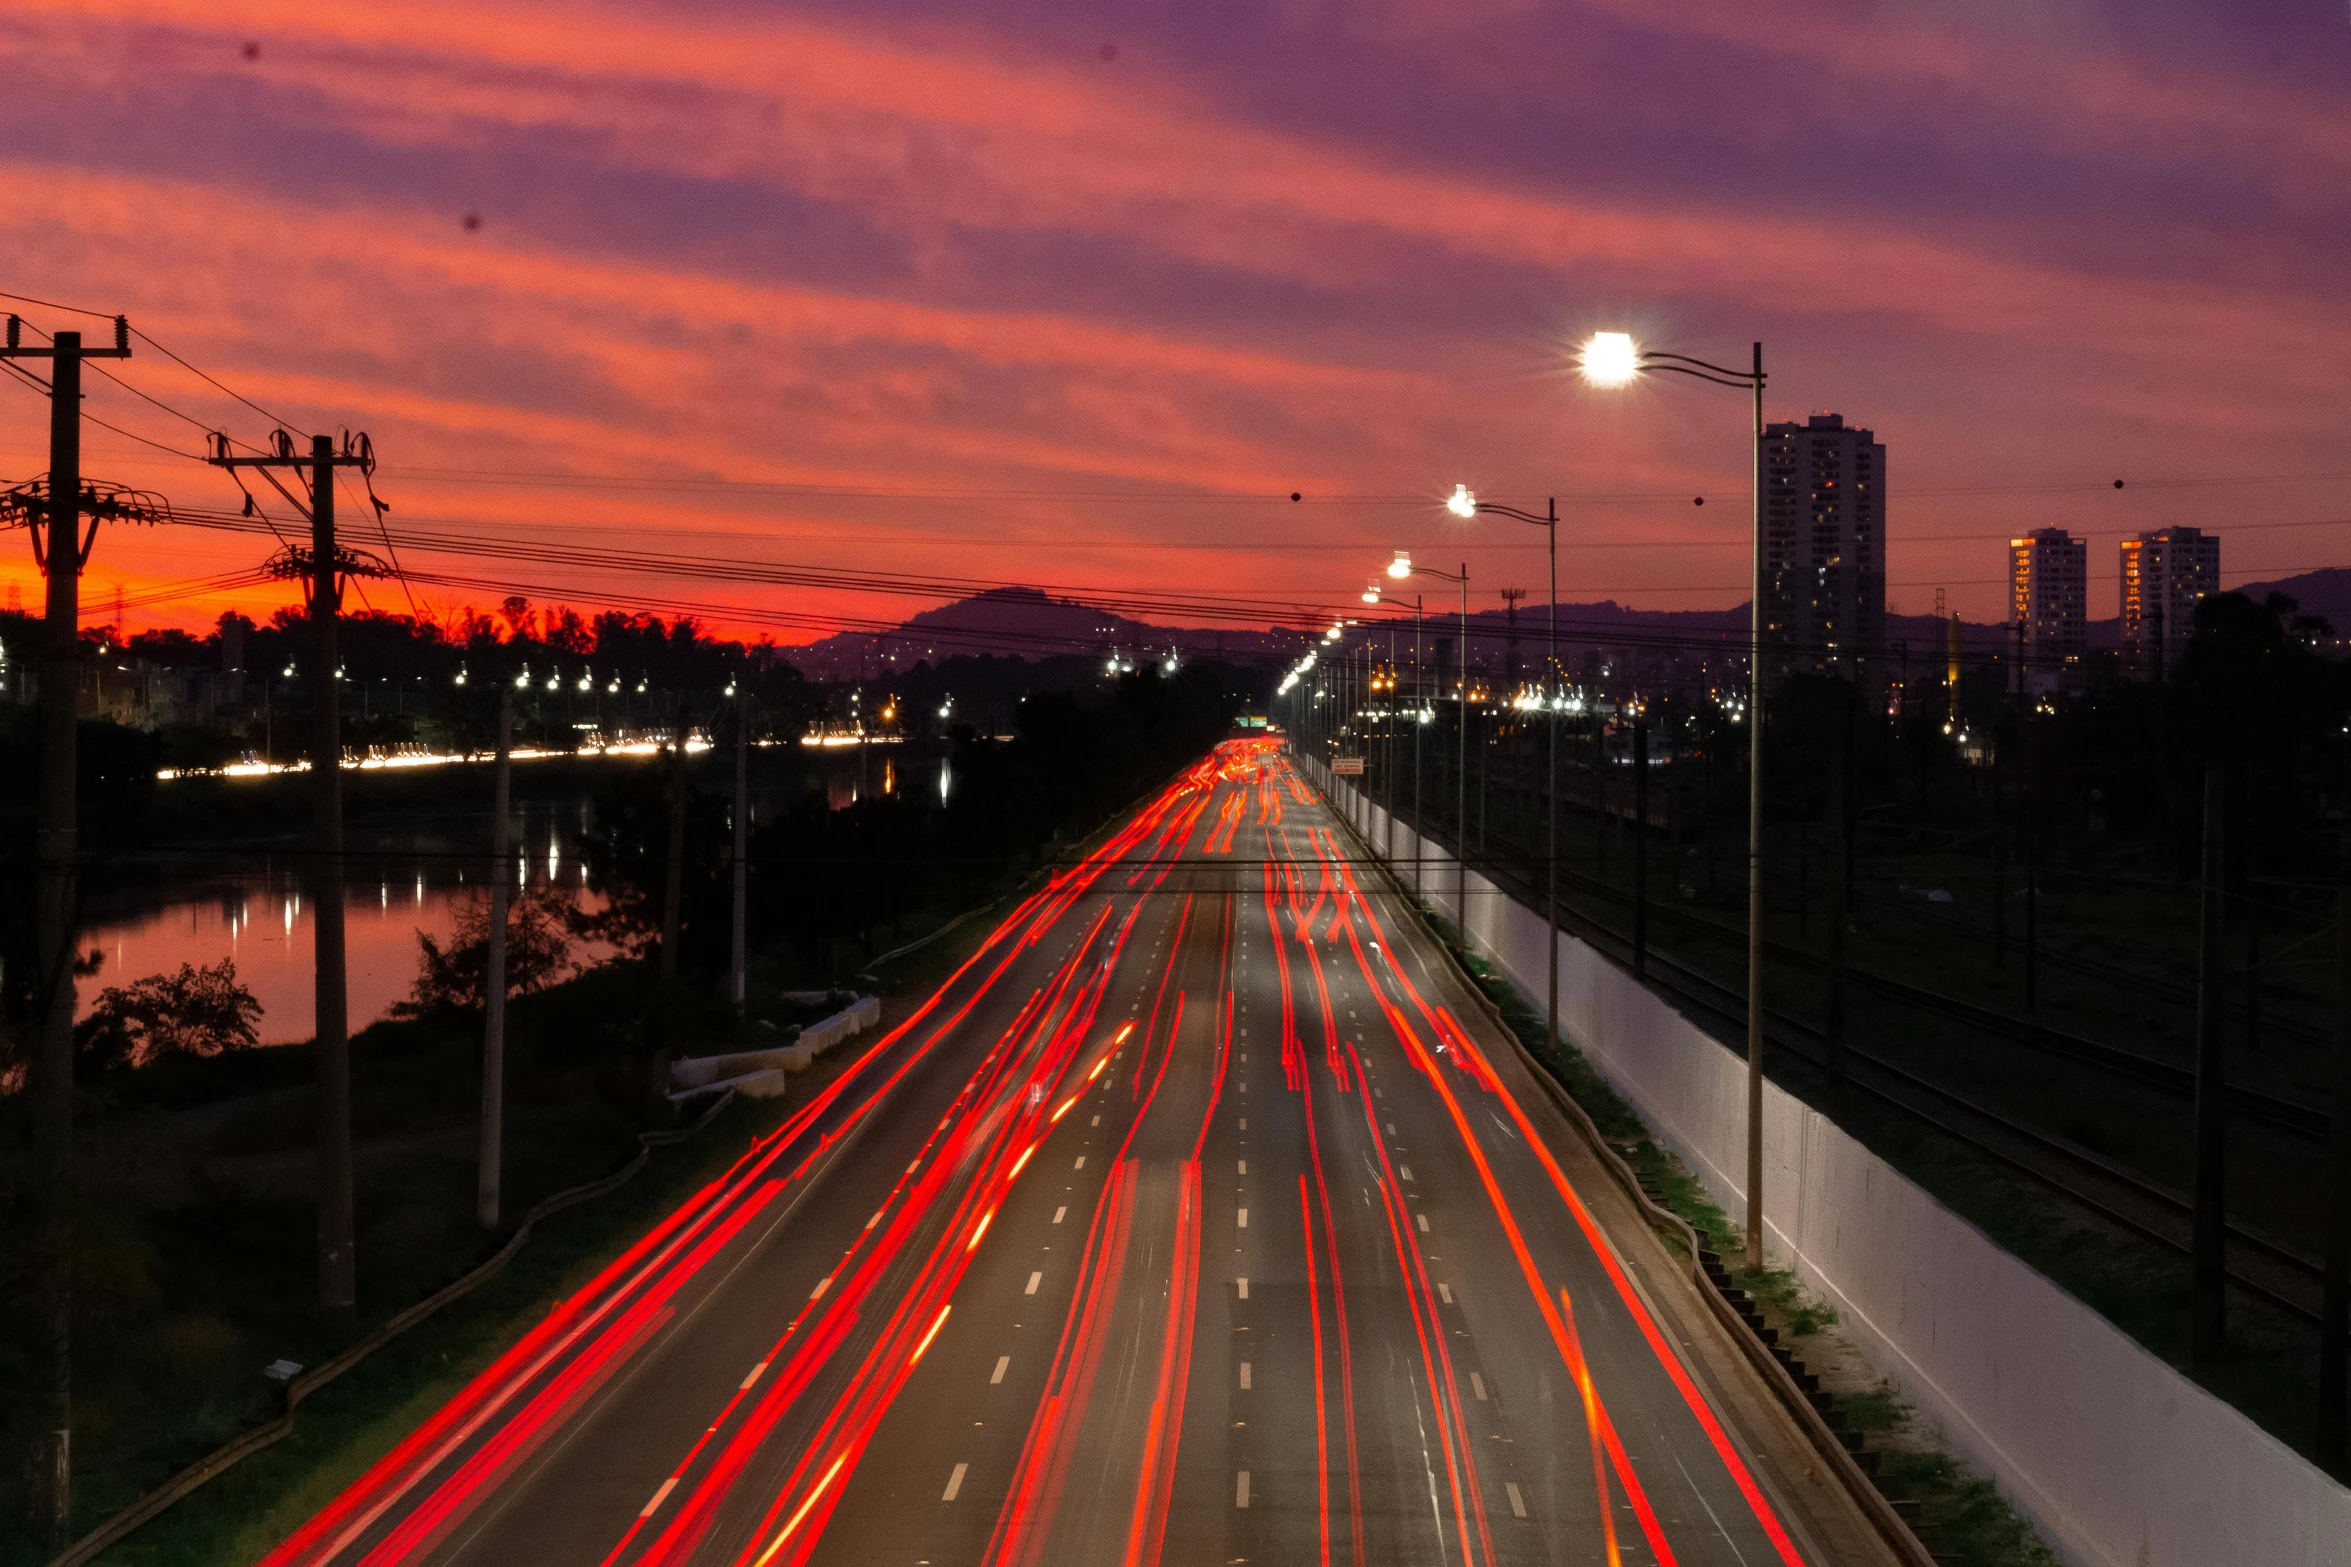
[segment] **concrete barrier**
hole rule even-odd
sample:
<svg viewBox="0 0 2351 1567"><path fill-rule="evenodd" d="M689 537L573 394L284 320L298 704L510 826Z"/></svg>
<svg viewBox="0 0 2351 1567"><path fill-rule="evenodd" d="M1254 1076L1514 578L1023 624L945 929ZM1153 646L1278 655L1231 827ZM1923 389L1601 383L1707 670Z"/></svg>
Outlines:
<svg viewBox="0 0 2351 1567"><path fill-rule="evenodd" d="M1764 1112L1766 1248L1839 1312L1840 1325L1955 1452L1992 1480L2065 1560L2079 1567L2351 1567L2351 1492L1983 1234L1809 1107L1767 1082ZM1559 941L1561 1031L1733 1213L1744 1202L1744 1060L1587 944L1564 934ZM1473 870L1468 875L1467 936L1540 1011L1545 997L1547 921ZM1451 918L1456 884L1453 858L1400 822L1393 824L1395 865L1409 886L1418 854L1424 897ZM1303 765L1378 853L1392 828L1383 809L1308 757Z"/></svg>
<svg viewBox="0 0 2351 1567"><path fill-rule="evenodd" d="M732 1085L750 1097L767 1097L783 1092L780 1073L805 1071L818 1055L879 1022L879 998L864 997L819 1022L800 1028L790 1042L753 1050L672 1061L669 1078L676 1093L697 1093ZM761 1075L769 1072L779 1074L772 1086Z"/></svg>

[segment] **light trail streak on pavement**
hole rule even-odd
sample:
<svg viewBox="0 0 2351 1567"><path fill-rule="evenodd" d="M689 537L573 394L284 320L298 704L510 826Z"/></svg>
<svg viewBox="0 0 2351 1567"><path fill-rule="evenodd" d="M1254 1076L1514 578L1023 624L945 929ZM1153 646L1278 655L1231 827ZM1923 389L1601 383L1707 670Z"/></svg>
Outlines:
<svg viewBox="0 0 2351 1567"><path fill-rule="evenodd" d="M1637 1221L1395 893L1364 886L1336 823L1273 740L1221 746L1011 912L954 975L847 1070L514 1345L270 1554L276 1563L524 1562L785 1567L878 1561L1150 1566L1241 1561L1812 1565L1890 1560Z"/></svg>

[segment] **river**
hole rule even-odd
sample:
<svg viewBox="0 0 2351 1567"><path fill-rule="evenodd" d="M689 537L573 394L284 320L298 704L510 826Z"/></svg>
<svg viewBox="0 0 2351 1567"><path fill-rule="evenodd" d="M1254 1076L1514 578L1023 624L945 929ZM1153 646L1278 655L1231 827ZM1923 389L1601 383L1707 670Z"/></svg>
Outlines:
<svg viewBox="0 0 2351 1567"><path fill-rule="evenodd" d="M78 1011L86 1017L103 988L228 958L260 1004L259 1042L269 1045L306 1041L313 1034L315 913L298 851L177 855L133 878L96 879L79 946L102 955L98 974L78 981ZM392 1006L410 995L419 971L419 934L447 941L466 902L485 896L482 869L463 863L487 852L487 812L471 819L419 812L409 819L379 817L348 835L345 905L348 1012L352 1032L389 1015ZM948 762L938 756L904 757L875 748L872 752L754 753L750 814L754 826L813 788L835 809L919 782L944 796L952 783ZM576 843L595 821L588 792L532 799L528 764L518 764L510 832L521 857L521 885L566 889L594 908ZM698 787L724 786L704 763ZM589 948L578 955L592 961L609 950Z"/></svg>

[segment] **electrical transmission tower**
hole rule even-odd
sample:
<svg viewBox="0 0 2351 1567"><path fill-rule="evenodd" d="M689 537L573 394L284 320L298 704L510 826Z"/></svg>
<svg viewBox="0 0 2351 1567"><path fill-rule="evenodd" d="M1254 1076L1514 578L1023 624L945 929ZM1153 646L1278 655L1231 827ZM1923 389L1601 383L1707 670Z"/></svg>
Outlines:
<svg viewBox="0 0 2351 1567"><path fill-rule="evenodd" d="M33 1003L37 1029L30 1074L34 1152L32 1184L38 1211L33 1251L42 1357L38 1413L45 1439L37 1479L39 1512L56 1544L65 1540L70 1504L72 1094L77 833L77 701L80 684L79 583L101 520L153 522L169 514L160 497L90 482L80 472L81 362L130 356L127 320L115 317L113 347L86 347L79 331L60 331L45 345L25 344L21 318L10 314L0 360L48 360L51 377L42 385L51 402L49 473L0 494L0 524L26 526L47 588L43 656L39 676L41 761L36 838L36 968Z"/></svg>
<svg viewBox="0 0 2351 1567"><path fill-rule="evenodd" d="M237 456L224 435L212 435L207 462L231 471L255 469L308 517L312 531L310 547L287 546L266 567L274 576L303 582L313 638L308 676L314 706L311 758L314 844L310 889L314 912L317 1267L320 1305L332 1313L355 1310L353 1184L340 761L338 618L344 584L351 578L389 575L384 563L368 553L338 547L335 534L335 482L337 469L352 468L371 478L376 463L368 436L346 433L339 452L331 436L315 435L306 455L283 429L273 432L268 454ZM277 470L306 470L311 484L307 505L274 478ZM369 500L382 512L370 486Z"/></svg>

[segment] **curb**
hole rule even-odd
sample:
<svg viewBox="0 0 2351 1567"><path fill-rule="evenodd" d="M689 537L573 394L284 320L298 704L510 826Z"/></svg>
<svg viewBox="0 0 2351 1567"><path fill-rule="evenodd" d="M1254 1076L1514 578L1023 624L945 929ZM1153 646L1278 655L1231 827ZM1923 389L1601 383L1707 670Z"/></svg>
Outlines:
<svg viewBox="0 0 2351 1567"><path fill-rule="evenodd" d="M1728 1296L1731 1287L1717 1255L1706 1248L1692 1225L1657 1199L1548 1066L1529 1049L1452 946L1432 925L1418 899L1405 890L1392 865L1375 851L1317 781L1316 788L1351 839L1361 845L1389 885L1431 935L1480 1008L1509 1041L1524 1066L1577 1130L1654 1230L1681 1241L1687 1250L1689 1274L1720 1324L1788 1410L1825 1463L1889 1547L1909 1567L1936 1567L1936 1560L1871 1477L1878 1456L1870 1451L1865 1469L1858 1441L1850 1447L1826 1418L1827 1396L1818 1393L1818 1380L1771 1340L1759 1314L1740 1311Z"/></svg>
<svg viewBox="0 0 2351 1567"><path fill-rule="evenodd" d="M682 1128L638 1134L639 1151L624 1167L608 1176L555 1193L533 1207L498 1252L438 1291L395 1315L374 1331L318 1367L295 1376L285 1385L280 1415L241 1434L142 1497L52 1558L46 1567L80 1567L239 1462L293 1433L295 1407L305 1398L352 1369L390 1341L490 1280L523 1248L535 1223L563 1210L618 1190L645 1166L653 1148L683 1143L704 1129L737 1097L730 1087L695 1121Z"/></svg>

